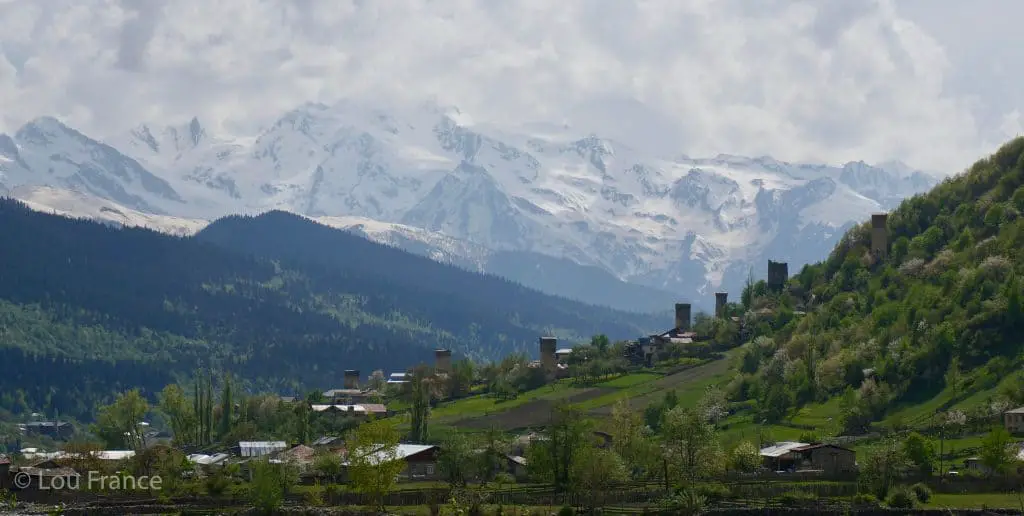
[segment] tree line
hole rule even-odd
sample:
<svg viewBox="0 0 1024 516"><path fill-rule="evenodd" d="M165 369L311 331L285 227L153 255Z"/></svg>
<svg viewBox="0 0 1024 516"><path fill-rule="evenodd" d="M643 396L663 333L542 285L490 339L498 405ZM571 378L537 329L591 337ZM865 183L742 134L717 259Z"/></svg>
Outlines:
<svg viewBox="0 0 1024 516"><path fill-rule="evenodd" d="M178 238L142 229L114 228L97 223L35 212L14 200L0 199L0 319L0 353L24 354L40 365L49 360L78 366L49 376L44 368L24 372L52 378L50 394L37 393L21 375L0 375L1 392L23 391L23 404L12 400L1 409L19 413L28 410L59 412L83 419L127 386L138 386L150 400L170 376L179 381L199 367L233 371L240 382L254 389L291 393L340 380L342 369L370 370L383 366L401 370L431 359L431 350L441 346L480 360L535 348L537 337L554 329L583 336L606 330L622 337L635 335L656 324L653 317L618 312L541 294L501 279L460 270L278 212L259 218L227 218L194 238ZM132 369L161 371L151 382L126 372Z"/></svg>

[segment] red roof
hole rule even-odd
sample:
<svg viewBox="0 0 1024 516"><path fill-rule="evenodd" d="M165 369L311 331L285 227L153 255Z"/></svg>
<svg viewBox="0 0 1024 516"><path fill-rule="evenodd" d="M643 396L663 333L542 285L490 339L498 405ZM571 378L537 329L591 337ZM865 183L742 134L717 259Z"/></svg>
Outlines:
<svg viewBox="0 0 1024 516"><path fill-rule="evenodd" d="M367 404L360 404L367 412L378 413L386 413L387 409L385 405L381 404Z"/></svg>

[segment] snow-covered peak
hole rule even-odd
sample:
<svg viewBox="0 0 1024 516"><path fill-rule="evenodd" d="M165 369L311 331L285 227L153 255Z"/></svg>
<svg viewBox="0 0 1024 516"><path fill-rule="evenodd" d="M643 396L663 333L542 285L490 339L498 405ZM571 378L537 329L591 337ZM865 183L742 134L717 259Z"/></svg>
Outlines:
<svg viewBox="0 0 1024 516"><path fill-rule="evenodd" d="M765 156L755 158L725 154L707 158L682 157L674 135L652 149L653 133L671 130L671 122L625 104L615 107L635 130L607 134L593 132L600 125L583 110L566 119L516 127L474 120L471 113L431 101L387 106L351 99L333 104L309 103L296 107L259 132L234 138L213 134L196 119L172 127L148 123L102 144L79 134L53 119L41 118L26 126L6 145L0 142L0 182L54 186L86 192L138 211L207 220L228 214L282 209L319 219L365 220L356 228L365 234L393 235L406 245L418 240L437 242L438 234L496 251L541 253L604 269L616 277L654 287L697 293L721 286L767 257L799 264L824 257L842 229L933 185L936 181L905 166L874 166L857 162L840 166L788 163Z"/></svg>

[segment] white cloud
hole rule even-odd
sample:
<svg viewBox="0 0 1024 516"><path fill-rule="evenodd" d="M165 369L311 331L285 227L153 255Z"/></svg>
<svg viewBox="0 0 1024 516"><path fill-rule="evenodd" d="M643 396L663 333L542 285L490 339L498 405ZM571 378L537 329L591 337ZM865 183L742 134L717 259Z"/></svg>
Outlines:
<svg viewBox="0 0 1024 516"><path fill-rule="evenodd" d="M145 121L180 123L195 116L222 131L248 132L306 101L330 102L347 97L414 101L430 97L458 106L478 119L508 123L535 120L586 122L609 134L629 130L632 139L672 146L674 153L772 155L781 159L830 161L903 159L917 166L955 172L1020 129L1019 104L980 106L968 82L949 87L958 70L940 43L886 1L608 0L174 0L166 3L131 0L15 0L0 3L0 130L10 131L37 115L54 114L90 134L105 136ZM950 8L948 19L931 17L925 25L931 30L968 29L954 24L958 10ZM1001 68L988 64L991 75L1017 73L1008 62ZM649 109L633 112L630 99L642 101ZM954 0L929 0L928 6L959 4ZM666 118L679 128L674 134L664 127ZM632 127L661 127L647 135Z"/></svg>

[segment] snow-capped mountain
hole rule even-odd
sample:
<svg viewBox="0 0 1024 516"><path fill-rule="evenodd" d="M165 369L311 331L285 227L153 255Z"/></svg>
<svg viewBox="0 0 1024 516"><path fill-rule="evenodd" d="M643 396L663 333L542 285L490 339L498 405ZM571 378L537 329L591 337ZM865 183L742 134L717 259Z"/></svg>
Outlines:
<svg viewBox="0 0 1024 516"><path fill-rule="evenodd" d="M505 275L547 291L565 294L595 273L641 286L661 304L662 299L690 298L701 306L711 306L713 289L737 292L750 268L763 277L766 259L788 261L794 268L825 256L847 227L937 183L937 178L896 163L876 167L858 162L840 166L791 164L770 159L722 155L708 159L656 156L628 144L567 126L499 127L477 123L457 109L428 104L382 109L346 102L334 105L308 104L284 115L274 125L246 138L225 138L212 134L197 120L171 127L140 126L101 144L48 117L27 123L11 138L0 134L0 184L9 187L44 186L77 191L140 213L206 221L227 214L284 209L391 244L468 267ZM605 304L638 306L634 299L612 298L601 288L586 300ZM167 220L142 221L158 227ZM87 208L68 212L87 216Z"/></svg>

